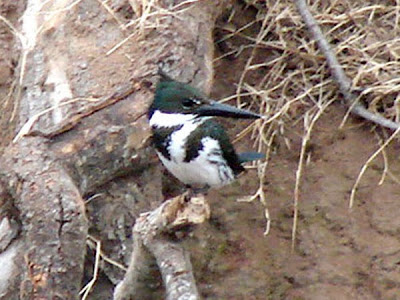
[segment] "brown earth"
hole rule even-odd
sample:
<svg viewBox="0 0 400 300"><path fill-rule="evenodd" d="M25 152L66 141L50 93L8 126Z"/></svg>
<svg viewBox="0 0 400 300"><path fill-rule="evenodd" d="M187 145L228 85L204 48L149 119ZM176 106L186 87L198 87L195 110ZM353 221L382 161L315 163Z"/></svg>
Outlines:
<svg viewBox="0 0 400 300"><path fill-rule="evenodd" d="M382 185L378 185L383 173L383 161L380 157L371 166L363 178L352 210L348 209L350 193L362 166L377 147L376 137L365 122L352 119L342 130L337 129L346 111L335 105L319 121L312 137L313 148L310 152L310 160L304 171L300 196L298 232L294 252L291 251L291 237L293 222L293 194L298 157L298 151L280 147L272 157L265 180L266 193L271 220L271 232L263 237L265 222L262 205L258 202L246 203L234 201L239 195L252 194L255 190L253 178L257 176L255 171L250 171L235 185L215 193L212 203L212 220L201 232L198 238L198 248L193 252L197 273L200 278L200 287L207 299L399 299L400 242L398 236L400 225L396 215L400 208L398 183L387 177ZM398 175L400 166L395 162L398 145L386 149L391 172ZM295 138L302 133L294 127L291 132ZM293 139L294 148L299 147L299 137Z"/></svg>

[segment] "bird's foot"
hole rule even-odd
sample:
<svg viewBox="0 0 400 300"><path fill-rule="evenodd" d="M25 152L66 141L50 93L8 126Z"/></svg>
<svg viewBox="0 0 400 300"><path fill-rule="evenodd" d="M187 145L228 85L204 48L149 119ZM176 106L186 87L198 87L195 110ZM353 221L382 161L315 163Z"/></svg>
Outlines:
<svg viewBox="0 0 400 300"><path fill-rule="evenodd" d="M187 198L189 199L196 196L197 195L201 194L203 195L207 195L208 191L210 187L208 185L204 185L206 186L200 187L187 186L188 190L188 193Z"/></svg>

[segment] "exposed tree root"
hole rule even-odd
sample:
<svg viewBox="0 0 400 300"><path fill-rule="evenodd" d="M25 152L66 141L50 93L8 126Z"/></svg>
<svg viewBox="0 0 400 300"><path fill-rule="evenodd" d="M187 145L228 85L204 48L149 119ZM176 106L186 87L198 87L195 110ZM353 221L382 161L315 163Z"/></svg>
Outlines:
<svg viewBox="0 0 400 300"><path fill-rule="evenodd" d="M209 218L210 211L208 204L203 196L195 197L187 200L187 195L184 194L167 201L156 209L150 212L142 214L136 221L133 232L134 247L129 267L127 271L124 279L116 288L114 294L114 300L143 299L143 289L146 289L141 281L148 271L155 259L161 273L166 290L166 300L191 299L199 299L199 294L195 283L191 264L188 255L179 243L173 241L167 236L180 228L202 223Z"/></svg>

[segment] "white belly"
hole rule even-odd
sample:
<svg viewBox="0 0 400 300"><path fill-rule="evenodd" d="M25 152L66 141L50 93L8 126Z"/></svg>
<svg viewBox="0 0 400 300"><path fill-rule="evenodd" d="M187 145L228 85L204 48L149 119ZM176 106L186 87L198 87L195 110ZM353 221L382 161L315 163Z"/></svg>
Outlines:
<svg viewBox="0 0 400 300"><path fill-rule="evenodd" d="M178 179L185 184L197 187L203 187L207 185L210 187L220 187L231 183L234 179L234 175L232 170L228 166L222 155L219 145L217 141L208 137L202 138L203 148L196 158L189 162L184 162L182 156L178 157L171 156L171 160L168 160L159 153L158 154L165 167Z"/></svg>

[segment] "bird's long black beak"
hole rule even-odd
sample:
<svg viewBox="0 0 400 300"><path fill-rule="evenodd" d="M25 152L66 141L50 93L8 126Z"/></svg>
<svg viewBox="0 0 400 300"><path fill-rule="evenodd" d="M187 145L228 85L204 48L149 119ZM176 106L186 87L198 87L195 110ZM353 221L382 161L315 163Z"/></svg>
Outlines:
<svg viewBox="0 0 400 300"><path fill-rule="evenodd" d="M252 119L262 118L262 116L256 113L249 111L241 109L228 105L219 103L211 100L209 104L201 105L196 111L199 115L204 116L216 116L233 118Z"/></svg>

